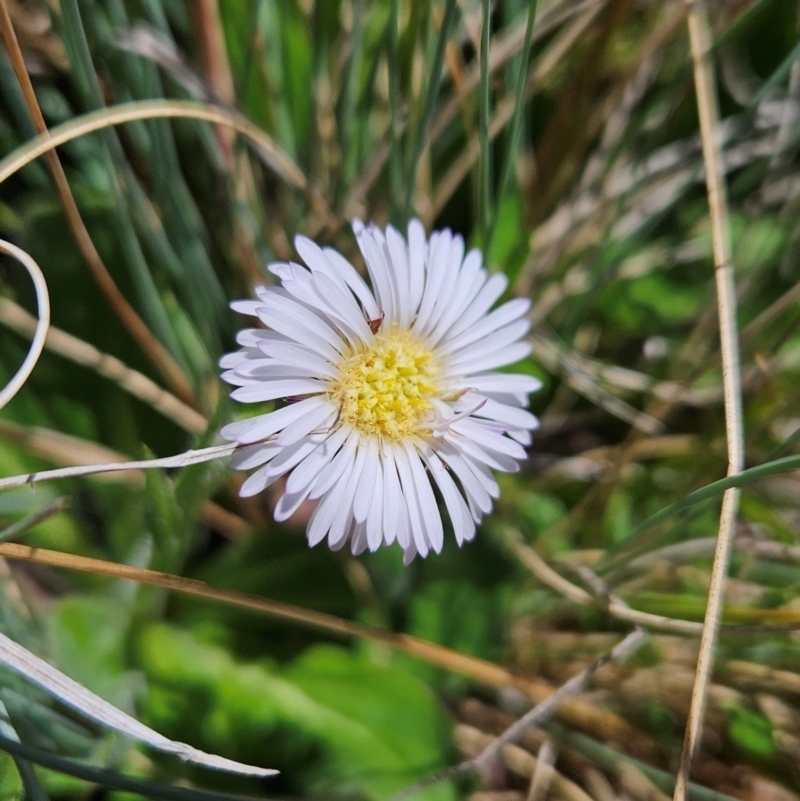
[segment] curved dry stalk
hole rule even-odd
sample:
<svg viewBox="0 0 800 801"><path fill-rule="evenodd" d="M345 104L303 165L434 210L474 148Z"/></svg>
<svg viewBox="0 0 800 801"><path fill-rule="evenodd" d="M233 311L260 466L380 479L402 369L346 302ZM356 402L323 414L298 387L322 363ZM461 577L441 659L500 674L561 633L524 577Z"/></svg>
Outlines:
<svg viewBox="0 0 800 801"><path fill-rule="evenodd" d="M183 760L215 769L247 775L263 777L275 774L279 771L244 764L222 757L205 753L189 745L172 740L151 729L104 700L0 632L0 662L88 718L94 721L163 752L175 755Z"/></svg>
<svg viewBox="0 0 800 801"><path fill-rule="evenodd" d="M0 239L0 253L3 253L19 261L29 274L34 284L37 299L38 313L39 317L34 326L34 332L28 354L17 372L0 392L0 409L4 407L19 391L25 383L33 370L44 348L50 322L50 308L49 295L46 281L41 269L34 259L19 247Z"/></svg>
<svg viewBox="0 0 800 801"><path fill-rule="evenodd" d="M710 54L713 43L705 2L686 0L688 11L687 21L690 39L711 221L721 347L729 467L728 476L742 471L744 463L741 381L736 322L736 297L732 261L730 231L720 138L719 115L714 73ZM724 493L704 626L699 650L696 674L673 801L684 801L693 757L700 739L721 608L723 588L734 537L739 495L738 488L731 488Z"/></svg>
<svg viewBox="0 0 800 801"><path fill-rule="evenodd" d="M249 140L265 163L287 182L308 195L311 203L329 224L335 224L335 219L327 203L309 183L300 168L283 152L269 135L238 113L213 105L191 101L154 100L132 102L110 107L83 115L50 130L48 135L41 135L17 149L0 161L0 183L38 157L64 143L96 131L133 121L161 118L181 118L202 120L230 127Z"/></svg>
<svg viewBox="0 0 800 801"><path fill-rule="evenodd" d="M199 406L194 391L187 377L168 351L153 334L115 283L96 248L80 213L57 153L53 151L47 153L48 164L69 225L81 253L98 287L131 336L152 361L175 393L192 406ZM42 138L46 139L49 134L30 79L5 0L0 3L0 30L35 128Z"/></svg>
<svg viewBox="0 0 800 801"><path fill-rule="evenodd" d="M104 377L114 382L124 390L162 414L190 433L199 434L206 430L208 422L206 417L161 387L145 375L125 365L121 360L66 332L51 326L44 342L45 348L69 360L93 370ZM29 337L33 335L38 322L21 307L9 299L0 298L0 322L22 336Z"/></svg>

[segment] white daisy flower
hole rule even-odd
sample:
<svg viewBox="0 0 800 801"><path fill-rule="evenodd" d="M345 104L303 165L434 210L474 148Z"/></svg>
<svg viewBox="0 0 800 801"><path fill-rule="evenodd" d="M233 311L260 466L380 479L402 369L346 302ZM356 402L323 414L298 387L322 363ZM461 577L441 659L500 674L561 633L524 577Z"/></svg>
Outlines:
<svg viewBox="0 0 800 801"><path fill-rule="evenodd" d="M503 274L488 275L477 249L465 255L463 239L447 230L434 233L427 242L421 222L413 220L408 227L408 241L391 225L384 231L356 220L352 225L371 280L372 290L343 255L299 235L294 243L306 266L294 263L271 264L268 269L281 280L281 286L255 288L259 300L233 302L232 309L258 318L268 329L246 329L237 336L241 349L222 358L223 378L237 387L230 397L243 402L285 401L277 410L223 427L221 436L247 446L233 456L233 467L256 470L243 484L240 495L253 496L286 474L286 488L275 509L275 520L286 521L306 499L319 500L308 524L307 536L312 547L327 537L330 548L339 549L349 540L353 554L398 542L407 561L442 549L444 528L434 487L444 501L458 545L474 537L475 527L500 493L491 471L516 472L539 421L522 407L541 383L529 376L495 371L528 355L532 347L524 341L530 301L518 298L489 311L508 285Z"/></svg>

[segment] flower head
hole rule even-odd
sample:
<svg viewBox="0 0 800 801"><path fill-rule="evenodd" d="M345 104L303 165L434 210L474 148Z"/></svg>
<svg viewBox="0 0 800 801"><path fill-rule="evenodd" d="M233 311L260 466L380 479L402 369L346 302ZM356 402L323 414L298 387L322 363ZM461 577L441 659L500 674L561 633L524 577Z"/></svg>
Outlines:
<svg viewBox="0 0 800 801"><path fill-rule="evenodd" d="M459 544L474 537L476 525L500 493L491 471L517 471L538 420L522 407L540 382L529 376L495 371L528 355L531 347L520 339L527 333L529 300L514 299L490 311L508 284L503 274L489 276L476 249L464 255L464 240L447 230L435 233L427 241L421 224L414 219L408 227L408 241L391 225L385 231L356 221L353 226L373 289L340 253L299 236L294 243L305 264L279 263L268 266L282 285L255 288L259 300L234 302L234 310L258 317L267 329L246 329L237 336L241 349L222 358L223 378L237 387L230 396L241 402L286 401L280 409L223 427L221 436L245 445L233 458L234 468L257 469L242 485L241 495L252 496L286 475L286 488L274 512L277 521L287 520L306 499L320 499L308 523L308 540L314 546L325 538L334 550L349 542L354 554L398 541L407 561L442 548L444 527L433 487L438 488Z"/></svg>

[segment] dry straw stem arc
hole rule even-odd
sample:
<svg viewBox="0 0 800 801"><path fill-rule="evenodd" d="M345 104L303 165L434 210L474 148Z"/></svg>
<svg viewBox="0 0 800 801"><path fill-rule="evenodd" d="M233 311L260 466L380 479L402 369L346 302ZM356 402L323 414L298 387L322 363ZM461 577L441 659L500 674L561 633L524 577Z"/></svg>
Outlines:
<svg viewBox="0 0 800 801"><path fill-rule="evenodd" d="M38 320L34 327L34 333L28 353L17 372L0 392L0 409L4 407L19 391L25 383L36 365L44 347L50 323L50 306L49 295L46 281L41 269L34 259L21 249L10 243L0 239L0 252L17 260L28 272L33 282L36 294L38 310Z"/></svg>
<svg viewBox="0 0 800 801"><path fill-rule="evenodd" d="M195 119L227 126L235 130L249 140L268 166L291 185L307 194L311 203L329 224L335 223L334 216L324 199L311 187L302 171L276 144L269 135L239 114L214 105L189 101L156 100L126 103L86 114L52 129L48 133L37 137L14 151L0 162L0 184L21 168L45 153L67 142L93 132L110 127L144 119L173 118Z"/></svg>

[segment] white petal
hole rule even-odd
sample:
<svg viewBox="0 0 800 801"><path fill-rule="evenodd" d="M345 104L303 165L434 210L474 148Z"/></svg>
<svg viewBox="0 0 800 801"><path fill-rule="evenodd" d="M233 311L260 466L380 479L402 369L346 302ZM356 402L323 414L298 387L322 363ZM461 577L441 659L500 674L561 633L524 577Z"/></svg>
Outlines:
<svg viewBox="0 0 800 801"><path fill-rule="evenodd" d="M351 263L335 250L331 248L324 248L323 252L327 257L333 267L360 301L366 316L368 320L377 320L380 316L380 310L372 292Z"/></svg>
<svg viewBox="0 0 800 801"><path fill-rule="evenodd" d="M379 468L378 443L374 437L368 437L362 444L362 448L365 452L365 460L364 472L355 495L353 509L354 518L358 524L367 520L368 515L373 498L377 472Z"/></svg>
<svg viewBox="0 0 800 801"><path fill-rule="evenodd" d="M430 471L440 490L453 526L455 536L459 546L465 541L471 540L475 532L475 524L464 498L447 470L437 455L430 447L426 446L421 451Z"/></svg>
<svg viewBox="0 0 800 801"><path fill-rule="evenodd" d="M382 456L383 478L383 528L384 540L387 545L392 543L400 531L400 510L404 505L400 483L398 476L393 450L388 448ZM401 548L408 544L401 541Z"/></svg>
<svg viewBox="0 0 800 801"><path fill-rule="evenodd" d="M354 461L348 461L344 466L344 470L337 477L332 486L332 491L325 495L312 514L308 524L307 535L309 545L313 547L323 540L329 531L335 515L339 507L339 501L342 492L346 485L354 465Z"/></svg>
<svg viewBox="0 0 800 801"><path fill-rule="evenodd" d="M358 556L367 548L368 540L365 522L354 526L353 534L351 536L351 551L354 556Z"/></svg>
<svg viewBox="0 0 800 801"><path fill-rule="evenodd" d="M507 435L524 446L522 447L527 447L531 445L533 440L530 431L523 429L507 429Z"/></svg>
<svg viewBox="0 0 800 801"><path fill-rule="evenodd" d="M307 365L297 364L290 364L276 359L262 358L251 359L237 366L232 372L240 379L249 379L257 381L268 381L287 378L312 378L317 377L312 374Z"/></svg>
<svg viewBox="0 0 800 801"><path fill-rule="evenodd" d="M362 477L366 454L365 448L359 448L353 467L347 482L338 498L338 507L329 531L329 547L335 549L342 542L349 532L353 523L353 506L355 495Z"/></svg>
<svg viewBox="0 0 800 801"><path fill-rule="evenodd" d="M246 361L254 355L253 349L249 348L246 348L238 351L226 354L219 359L219 367L223 369L232 369L241 363Z"/></svg>
<svg viewBox="0 0 800 801"><path fill-rule="evenodd" d="M283 452L272 460L267 471L269 476L276 475L282 475L291 470L318 448L321 440L326 436L324 434L311 436L283 447ZM280 437L278 443L280 446Z"/></svg>
<svg viewBox="0 0 800 801"><path fill-rule="evenodd" d="M334 457L345 440L353 431L348 427L344 426L335 431L311 454L300 464L294 470L287 479L286 490L288 494L295 494L307 487L311 489L312 484L322 470Z"/></svg>
<svg viewBox="0 0 800 801"><path fill-rule="evenodd" d="M230 466L235 469L244 470L260 466L271 460L281 453L283 449L276 445L271 445L259 444L244 448L233 454L230 462Z"/></svg>
<svg viewBox="0 0 800 801"><path fill-rule="evenodd" d="M286 492L282 495L277 504L274 513L274 519L278 522L284 522L291 517L308 497L311 487L309 486L297 493L293 494Z"/></svg>
<svg viewBox="0 0 800 801"><path fill-rule="evenodd" d="M478 359L486 355L503 349L519 341L529 331L529 323L526 319L511 324L487 336L481 340L461 349L449 357L446 362L451 370L457 370L469 363L471 359Z"/></svg>
<svg viewBox="0 0 800 801"><path fill-rule="evenodd" d="M495 499L499 497L500 493L499 486L495 480L490 469L484 464L474 459L467 454L461 453L464 461L476 476L483 487L487 492L491 498Z"/></svg>
<svg viewBox="0 0 800 801"><path fill-rule="evenodd" d="M239 313L251 316L256 316L259 310L263 305L261 301L255 300L239 300L231 303L230 305L231 309Z"/></svg>
<svg viewBox="0 0 800 801"><path fill-rule="evenodd" d="M267 487L271 485L278 477L268 475L268 469L269 465L261 468L251 475L248 478L242 485L239 491L240 497L251 497L261 492Z"/></svg>
<svg viewBox="0 0 800 801"><path fill-rule="evenodd" d="M447 272L447 262L453 238L449 228L435 233L431 237L429 243L426 276L426 282L422 299L412 331L416 335L421 335L425 330L436 303L439 299Z"/></svg>
<svg viewBox="0 0 800 801"><path fill-rule="evenodd" d="M534 377L522 374L498 373L500 372L483 375L471 375L455 384L457 386L466 385L480 393L493 392L507 393L511 392L532 393L541 388L542 382Z"/></svg>
<svg viewBox="0 0 800 801"><path fill-rule="evenodd" d="M459 370L468 375L474 373L486 371L517 362L529 355L532 349L531 343L526 342L518 342L499 350L488 352L482 351L465 360L457 367L449 367L451 371Z"/></svg>
<svg viewBox="0 0 800 801"><path fill-rule="evenodd" d="M517 460L524 460L526 456L524 449L517 443L507 438L493 428L491 424L474 419L464 419L453 424L451 430L479 444L496 452L505 454Z"/></svg>
<svg viewBox="0 0 800 801"><path fill-rule="evenodd" d="M448 334L453 324L463 313L476 296L486 282L487 272L481 268L482 258L480 252L472 249L468 254L456 279L452 296L447 308L434 329L428 337L428 341L435 344Z"/></svg>
<svg viewBox="0 0 800 801"><path fill-rule="evenodd" d="M397 322L403 328L407 328L412 318L409 287L409 267L408 248L406 242L402 236L393 226L389 225L386 230L386 239L389 257L392 268L393 287L397 303Z"/></svg>
<svg viewBox="0 0 800 801"><path fill-rule="evenodd" d="M539 427L539 421L535 416L526 410L505 404L500 403L490 398L484 397L485 403L479 410L475 412L475 416L497 421L519 429L529 429L533 430Z"/></svg>
<svg viewBox="0 0 800 801"><path fill-rule="evenodd" d="M321 393L327 391L327 384L314 379L277 379L270 381L261 381L238 388L231 393L231 398L241 402L263 402L280 398L284 398Z"/></svg>
<svg viewBox="0 0 800 801"><path fill-rule="evenodd" d="M427 336L436 326L442 317L451 309L453 302L453 296L459 279L459 275L464 253L464 241L460 235L455 235L452 240L447 256L447 260L443 267L440 290L436 299L433 310L421 331Z"/></svg>
<svg viewBox="0 0 800 801"><path fill-rule="evenodd" d="M228 424L221 429L220 434L223 438L245 444L254 443L271 436L304 415L312 412L328 401L324 398L318 397L312 397L289 405L275 411L246 420Z"/></svg>
<svg viewBox="0 0 800 801"><path fill-rule="evenodd" d="M405 502L404 507L408 514L413 539L418 552L425 558L429 550L430 544L426 535L426 529L421 507L421 503L418 498L416 486L411 468L404 450L400 447L395 447L395 460Z"/></svg>
<svg viewBox="0 0 800 801"><path fill-rule="evenodd" d="M372 226L366 227L358 220L353 220L353 229L370 277L378 305L382 311L388 324L394 321L394 309L389 272L381 249L372 234Z"/></svg>
<svg viewBox="0 0 800 801"><path fill-rule="evenodd" d="M377 458L375 468L375 481L372 502L368 512L366 524L367 540L370 551L374 552L379 548L383 539L383 517L384 495L383 474L380 458Z"/></svg>
<svg viewBox="0 0 800 801"><path fill-rule="evenodd" d="M445 436L445 440L453 445L460 453L499 471L512 473L519 471L519 465L516 460L506 455L493 451L466 437L461 436L449 431Z"/></svg>
<svg viewBox="0 0 800 801"><path fill-rule="evenodd" d="M328 492L344 473L349 471L350 466L354 463L360 437L357 432L353 432L346 440L342 448L320 474L310 495L312 499L317 498Z"/></svg>
<svg viewBox="0 0 800 801"><path fill-rule="evenodd" d="M288 446L302 439L316 429L326 432L334 422L338 413L338 407L329 401L323 406L288 425L278 436L277 445Z"/></svg>
<svg viewBox="0 0 800 801"><path fill-rule="evenodd" d="M491 276L478 294L461 316L455 322L450 330L449 337L454 337L471 327L476 321L483 317L491 307L504 292L508 284L508 278L503 273L496 273Z"/></svg>
<svg viewBox="0 0 800 801"><path fill-rule="evenodd" d="M373 342L374 336L365 319L364 314L357 304L352 294L347 288L343 290L327 275L321 274L314 277L314 288L318 295L324 299L330 309L330 314L339 321L341 325L349 327L355 334L358 340L365 342Z"/></svg>
<svg viewBox="0 0 800 801"><path fill-rule="evenodd" d="M269 341L261 344L258 349L265 355L288 364L306 367L311 374L334 379L339 378L339 371L328 361L310 349L288 341Z"/></svg>
<svg viewBox="0 0 800 801"><path fill-rule="evenodd" d="M455 337L449 337L441 344L439 349L441 353L453 353L475 342L483 340L491 334L524 316L529 310L531 305L529 299L517 298L503 305Z"/></svg>
<svg viewBox="0 0 800 801"><path fill-rule="evenodd" d="M308 346L333 361L337 360L337 354L343 353L346 347L340 336L319 316L293 299L278 297L274 297L269 300L259 313L259 317L265 324L295 341Z"/></svg>
<svg viewBox="0 0 800 801"><path fill-rule="evenodd" d="M418 219L413 219L409 222L408 229L409 253L409 306L412 317L416 314L423 295L425 280L425 266L427 246L424 228Z"/></svg>
<svg viewBox="0 0 800 801"><path fill-rule="evenodd" d="M473 501L478 509L484 514L490 513L492 506L492 501L490 496L467 464L463 457L452 448L439 447L435 447L435 451L456 475L460 482L468 499ZM473 517L476 522L480 522L480 515L476 516L473 509Z"/></svg>
<svg viewBox="0 0 800 801"><path fill-rule="evenodd" d="M414 480L417 497L428 542L436 553L440 553L443 545L443 524L434 493L429 479L421 461L419 454L407 440L405 446L406 455Z"/></svg>

